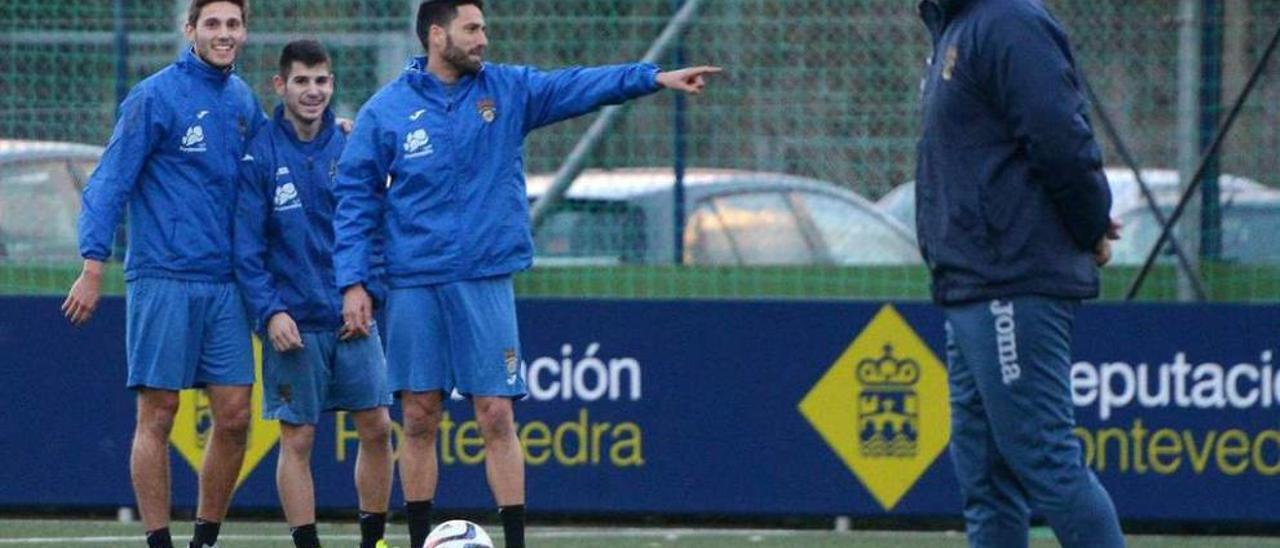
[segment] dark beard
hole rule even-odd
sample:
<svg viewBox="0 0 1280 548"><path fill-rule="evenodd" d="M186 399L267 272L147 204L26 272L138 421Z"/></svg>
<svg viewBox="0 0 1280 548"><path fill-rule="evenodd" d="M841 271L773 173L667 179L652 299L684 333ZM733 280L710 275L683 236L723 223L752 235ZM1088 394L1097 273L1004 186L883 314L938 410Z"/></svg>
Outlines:
<svg viewBox="0 0 1280 548"><path fill-rule="evenodd" d="M464 50L455 46L450 39L442 53L444 60L451 64L460 74L476 74L481 68L482 62L473 60Z"/></svg>

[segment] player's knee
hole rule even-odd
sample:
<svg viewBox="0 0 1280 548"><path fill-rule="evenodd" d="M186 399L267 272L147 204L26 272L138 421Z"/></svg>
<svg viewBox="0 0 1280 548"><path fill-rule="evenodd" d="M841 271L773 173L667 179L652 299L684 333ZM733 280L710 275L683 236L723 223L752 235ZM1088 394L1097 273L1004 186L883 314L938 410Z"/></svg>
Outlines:
<svg viewBox="0 0 1280 548"><path fill-rule="evenodd" d="M146 415L140 415L137 426L137 433L149 435L162 439L167 439L171 432L174 424L174 418L176 413L155 413Z"/></svg>
<svg viewBox="0 0 1280 548"><path fill-rule="evenodd" d="M292 457L305 460L309 459L314 443L314 429L308 430L300 428L294 428L292 432L282 435L281 440L281 451L288 454Z"/></svg>
<svg viewBox="0 0 1280 548"><path fill-rule="evenodd" d="M404 436L413 438L434 440L437 433L442 416L442 409L418 405L404 406L403 418L404 422Z"/></svg>
<svg viewBox="0 0 1280 548"><path fill-rule="evenodd" d="M246 440L251 420L251 413L248 406L237 406L231 409L226 409L222 410L215 415L214 427L224 435L236 440Z"/></svg>
<svg viewBox="0 0 1280 548"><path fill-rule="evenodd" d="M379 410L371 411L357 419L357 429L361 445L366 447L375 446L386 446L390 444L391 429L389 416L384 408Z"/></svg>
<svg viewBox="0 0 1280 548"><path fill-rule="evenodd" d="M506 437L514 432L514 414L510 402L496 399L479 399L476 403L476 418L483 434L486 438L499 437Z"/></svg>
<svg viewBox="0 0 1280 548"><path fill-rule="evenodd" d="M138 415L138 430L146 432L153 432L166 436L172 429L176 415L179 409L179 398L177 392L153 390L147 390L139 394Z"/></svg>
<svg viewBox="0 0 1280 548"><path fill-rule="evenodd" d="M365 449L390 448L390 428L384 429L376 429L359 432L360 448Z"/></svg>

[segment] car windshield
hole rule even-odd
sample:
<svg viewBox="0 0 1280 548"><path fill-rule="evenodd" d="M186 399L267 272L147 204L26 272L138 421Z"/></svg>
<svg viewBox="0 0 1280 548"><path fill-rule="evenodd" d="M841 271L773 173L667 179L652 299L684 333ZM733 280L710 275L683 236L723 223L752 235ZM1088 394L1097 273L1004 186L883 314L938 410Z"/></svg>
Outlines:
<svg viewBox="0 0 1280 548"><path fill-rule="evenodd" d="M686 263L718 265L738 264L749 265L786 265L807 264L815 262L813 247L802 230L791 206L781 192L747 192L717 196L699 203L686 227L684 259Z"/></svg>

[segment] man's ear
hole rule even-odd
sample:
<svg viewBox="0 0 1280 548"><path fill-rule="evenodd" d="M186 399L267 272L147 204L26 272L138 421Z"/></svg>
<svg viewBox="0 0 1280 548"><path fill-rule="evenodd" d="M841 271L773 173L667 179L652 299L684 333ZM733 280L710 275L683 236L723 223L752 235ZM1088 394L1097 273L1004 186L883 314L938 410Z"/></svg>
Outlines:
<svg viewBox="0 0 1280 548"><path fill-rule="evenodd" d="M437 25L432 25L429 30L429 41L432 50L438 50L443 48L446 43L447 31L445 28Z"/></svg>

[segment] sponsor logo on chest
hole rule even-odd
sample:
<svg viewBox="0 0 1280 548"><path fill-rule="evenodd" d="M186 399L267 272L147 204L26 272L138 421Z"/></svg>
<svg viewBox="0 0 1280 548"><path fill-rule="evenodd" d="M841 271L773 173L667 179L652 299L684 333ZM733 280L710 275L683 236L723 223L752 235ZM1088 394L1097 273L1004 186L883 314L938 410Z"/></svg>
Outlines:
<svg viewBox="0 0 1280 548"><path fill-rule="evenodd" d="M274 199L274 211L278 212L301 208L302 206L297 186L292 181L290 175L290 169L286 166L280 166L276 172L276 178L277 184Z"/></svg>
<svg viewBox="0 0 1280 548"><path fill-rule="evenodd" d="M402 147L405 154L406 159L428 156L434 153L434 148L430 141L430 137L425 129L420 128L409 132L406 136Z"/></svg>

